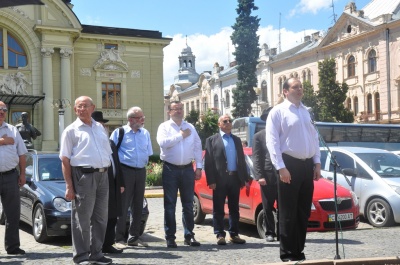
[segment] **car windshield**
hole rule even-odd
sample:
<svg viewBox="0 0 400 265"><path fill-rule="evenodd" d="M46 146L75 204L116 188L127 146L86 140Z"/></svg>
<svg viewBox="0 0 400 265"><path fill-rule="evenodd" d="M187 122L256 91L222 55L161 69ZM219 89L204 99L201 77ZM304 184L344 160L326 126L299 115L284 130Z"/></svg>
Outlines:
<svg viewBox="0 0 400 265"><path fill-rule="evenodd" d="M378 174L383 177L396 177L400 176L400 157L392 153L357 153L356 155L360 158L372 169Z"/></svg>
<svg viewBox="0 0 400 265"><path fill-rule="evenodd" d="M64 180L61 167L61 160L57 157L43 157L39 158L39 169L38 171L40 180L45 181Z"/></svg>

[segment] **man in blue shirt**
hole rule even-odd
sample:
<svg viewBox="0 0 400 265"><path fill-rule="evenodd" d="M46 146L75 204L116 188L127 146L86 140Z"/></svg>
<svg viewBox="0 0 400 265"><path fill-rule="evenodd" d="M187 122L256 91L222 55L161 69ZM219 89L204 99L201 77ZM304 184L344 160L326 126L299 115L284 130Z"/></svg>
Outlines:
<svg viewBox="0 0 400 265"><path fill-rule="evenodd" d="M217 245L226 245L223 219L225 215L224 211L225 201L228 197L229 219L229 224L230 242L238 244L244 244L246 240L239 238L239 202L240 188L244 186L246 181L249 179L242 144L240 138L231 134L232 126L232 121L229 115L224 115L219 118L218 125L221 131L206 139L205 164L205 170L208 187L213 190L213 218L214 234L217 236Z"/></svg>
<svg viewBox="0 0 400 265"><path fill-rule="evenodd" d="M123 181L125 185L125 190L122 194L122 216L118 218L116 230L116 243L120 249L125 243L126 219L128 209L130 206L132 213L132 220L130 224L127 244L130 246L136 246L139 244L146 246L148 245L139 239L141 218L142 213L145 188L146 172L146 165L148 164L149 156L153 154L152 146L149 132L143 128L145 117L141 108L136 106L129 109L127 113L128 124L123 126L124 134L118 153L121 165ZM110 137L118 147L118 142L120 130L116 128Z"/></svg>

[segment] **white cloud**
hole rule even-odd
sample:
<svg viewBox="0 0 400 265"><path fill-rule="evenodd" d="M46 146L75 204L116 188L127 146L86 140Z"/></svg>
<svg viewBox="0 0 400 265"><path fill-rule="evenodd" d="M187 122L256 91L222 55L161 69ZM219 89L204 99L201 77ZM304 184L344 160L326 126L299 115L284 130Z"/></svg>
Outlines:
<svg viewBox="0 0 400 265"><path fill-rule="evenodd" d="M230 38L233 30L229 27L220 29L222 30L218 33L210 36L199 34L189 35L187 38L187 43L196 57L196 72L200 74L205 71L211 71L215 62L218 62L220 66L228 66L230 61L234 61L234 57L231 52L235 51ZM174 83L174 76L178 73L179 65L178 57L180 56L181 52L186 46L186 37L180 33L171 37L174 38L169 45L164 48L164 90L168 90L170 85ZM300 32L287 31L284 27L281 31L281 50L284 51L300 44L303 40L305 35L309 35L317 30L308 30ZM260 27L258 33L260 46L265 43L271 48L278 48L279 40L279 30L275 29L271 26L266 27ZM166 36L170 38L171 36Z"/></svg>
<svg viewBox="0 0 400 265"><path fill-rule="evenodd" d="M330 7L332 3L330 0L301 0L299 4L297 4L295 8L290 11L290 16L293 16L300 13L311 13L315 14L322 9L325 9Z"/></svg>

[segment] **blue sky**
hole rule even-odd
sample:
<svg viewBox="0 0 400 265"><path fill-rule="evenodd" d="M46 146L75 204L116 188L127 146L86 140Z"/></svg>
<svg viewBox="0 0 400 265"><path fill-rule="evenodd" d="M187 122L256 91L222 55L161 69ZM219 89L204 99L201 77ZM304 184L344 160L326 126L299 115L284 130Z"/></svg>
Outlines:
<svg viewBox="0 0 400 265"><path fill-rule="evenodd" d="M181 51L186 45L186 34L188 43L196 57L196 69L198 73L212 69L213 64L218 61L221 66L227 66L230 61L234 60L232 55L233 47L230 40L232 30L231 26L235 23L237 0L203 0L199 1L187 0L119 0L115 1L97 0L73 0L74 11L82 24L151 30L161 31L164 37L174 38L171 44L164 49L164 87L171 85L178 70L178 57ZM281 46L282 52L302 42L304 36L319 31L323 32L333 25L333 12L339 18L349 0L333 0L334 12L332 6L332 0L255 0L255 4L259 9L252 13L261 19L259 32L260 38L260 45L265 43L272 47L278 47L279 39L279 20L281 31ZM352 0L356 3L357 9L362 9L371 0Z"/></svg>

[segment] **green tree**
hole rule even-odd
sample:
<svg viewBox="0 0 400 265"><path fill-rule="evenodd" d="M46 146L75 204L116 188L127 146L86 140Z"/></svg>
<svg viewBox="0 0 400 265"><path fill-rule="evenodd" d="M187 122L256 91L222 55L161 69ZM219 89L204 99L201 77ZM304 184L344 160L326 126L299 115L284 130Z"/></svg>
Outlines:
<svg viewBox="0 0 400 265"><path fill-rule="evenodd" d="M203 115L202 115L200 119L201 121L195 126L201 140L203 149L204 149L205 145L205 140L210 136L218 132L219 127L218 126L218 118L219 118L218 114L217 114L210 110L209 110Z"/></svg>
<svg viewBox="0 0 400 265"><path fill-rule="evenodd" d="M303 87L304 95L302 101L302 103L306 106L311 108L314 115L314 119L317 121L319 121L318 112L319 114L319 99L317 95L314 91L314 89L310 82L309 81L305 81L302 83Z"/></svg>
<svg viewBox="0 0 400 265"><path fill-rule="evenodd" d="M354 117L352 114L352 112L344 107L344 102L346 98L346 94L348 91L348 85L345 83L340 84L340 83L336 81L336 64L335 59L331 58L318 63L319 75L319 82L318 84L319 88L318 95L318 117L320 121L350 122L354 122Z"/></svg>
<svg viewBox="0 0 400 265"><path fill-rule="evenodd" d="M252 10L259 10L254 4L254 0L238 0L238 7L236 11L238 15L236 22L232 27L234 31L231 36L232 43L235 47L235 51L233 54L236 58L238 74L238 80L235 91L233 89L233 106L232 117L241 117L248 116L251 112L252 109L251 104L257 99L256 94L253 88L257 86L256 68L259 56L260 49L259 46L259 37L257 34L260 19L256 16L251 15Z"/></svg>
<svg viewBox="0 0 400 265"><path fill-rule="evenodd" d="M192 109L185 118L185 122L186 121L190 123L194 126L196 126L199 121L200 114L201 113L197 110Z"/></svg>

